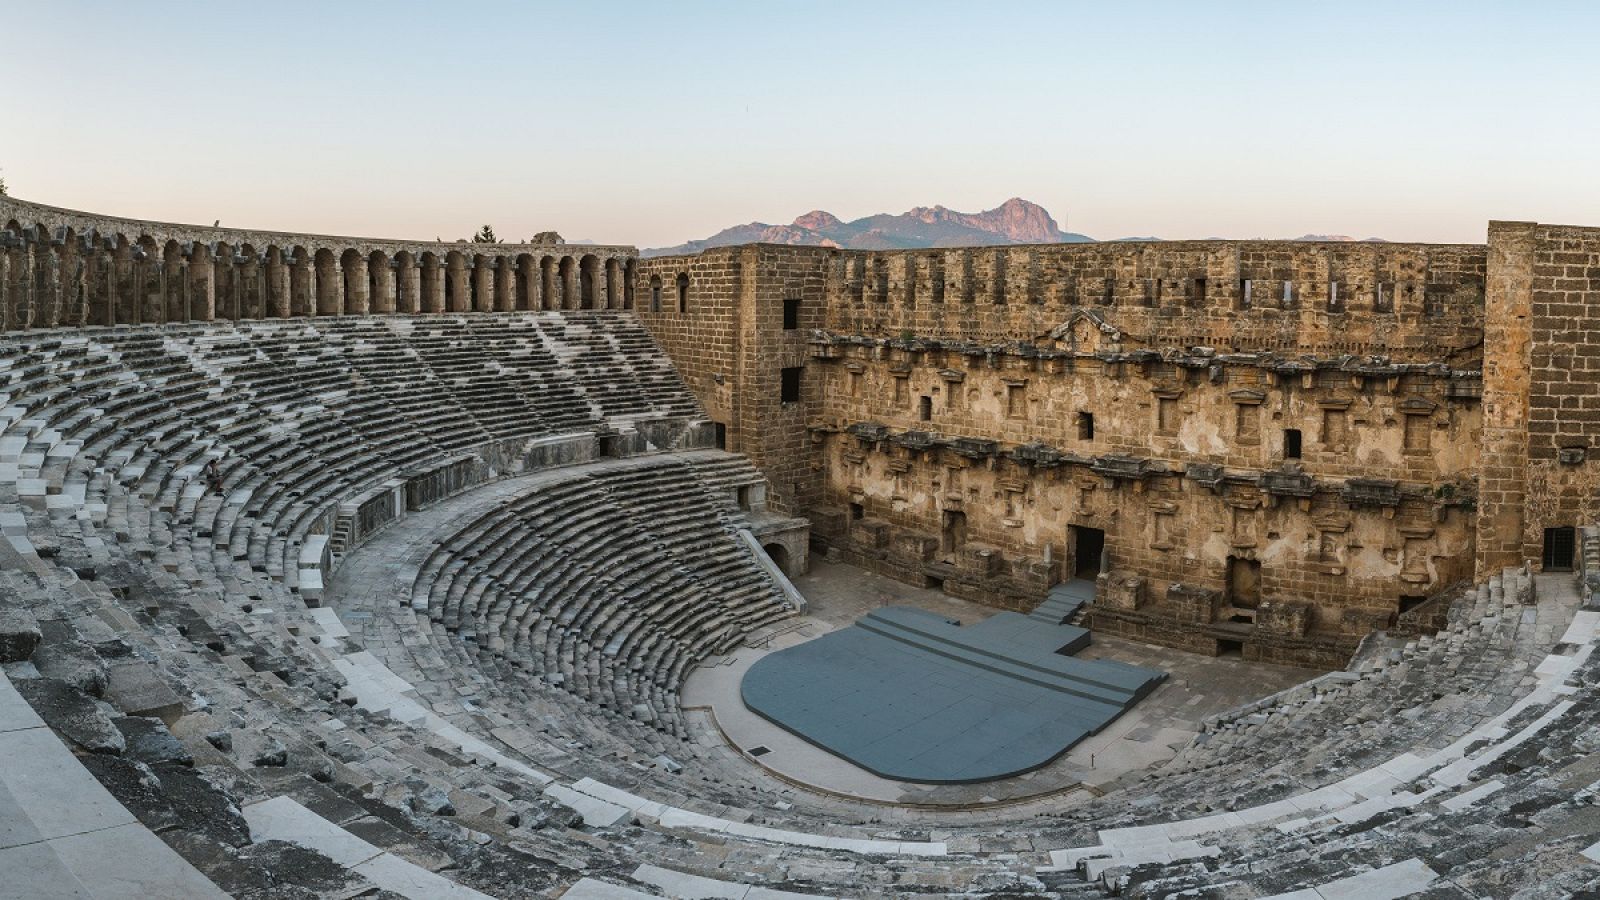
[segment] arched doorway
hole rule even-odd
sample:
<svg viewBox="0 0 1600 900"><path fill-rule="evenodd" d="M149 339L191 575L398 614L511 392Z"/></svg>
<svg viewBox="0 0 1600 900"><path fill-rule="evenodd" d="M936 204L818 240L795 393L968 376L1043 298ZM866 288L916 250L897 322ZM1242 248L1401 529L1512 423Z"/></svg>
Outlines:
<svg viewBox="0 0 1600 900"><path fill-rule="evenodd" d="M790 574L790 556L788 550L781 543L774 542L763 545L763 550L779 569L787 575Z"/></svg>

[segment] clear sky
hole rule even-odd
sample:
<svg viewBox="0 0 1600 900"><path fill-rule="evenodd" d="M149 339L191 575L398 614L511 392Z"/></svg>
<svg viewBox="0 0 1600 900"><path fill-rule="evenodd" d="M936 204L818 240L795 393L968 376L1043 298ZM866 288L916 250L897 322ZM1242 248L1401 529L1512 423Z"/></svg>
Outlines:
<svg viewBox="0 0 1600 900"><path fill-rule="evenodd" d="M1313 231L1404 240L1482 242L1488 218L1600 225L1600 4L1585 2L1302 3L822 2L324 2L12 2L0 9L0 173L19 198L128 216L273 229L452 240L489 221L506 240L553 228L569 238L660 247L748 221L784 222L817 207L847 218L937 203L969 212L1017 195L1042 203L1068 228L1097 237L1290 237Z"/></svg>

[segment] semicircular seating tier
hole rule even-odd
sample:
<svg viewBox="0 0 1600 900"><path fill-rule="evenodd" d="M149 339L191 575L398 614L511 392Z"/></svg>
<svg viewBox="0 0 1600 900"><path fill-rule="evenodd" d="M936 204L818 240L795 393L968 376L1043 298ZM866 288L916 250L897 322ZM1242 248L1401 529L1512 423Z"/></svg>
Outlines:
<svg viewBox="0 0 1600 900"><path fill-rule="evenodd" d="M782 594L745 551L736 486L760 478L743 458L703 448L702 412L631 312L590 312L319 319L18 332L0 338L0 726L26 701L125 810L224 891L237 896L350 896L381 889L411 897L909 895L1164 896L1174 893L1394 896L1399 887L1444 896L1570 896L1600 886L1596 809L1600 610L1584 581L1510 570L1456 596L1443 631L1411 641L1374 636L1351 667L1216 719L1168 765L1092 798L1087 792L1009 807L947 812L864 806L781 783L712 737L675 696L684 671L787 613ZM30 820L40 839L0 848L0 863L49 847L62 873L98 896L76 833L46 820L73 803L40 804ZM343 587L366 560L386 555L400 566L399 589L357 605ZM408 523L433 515L445 541L408 544ZM1600 531L1584 534L1585 567L1600 569ZM8 762L0 788L19 793ZM219 490L203 470L217 459Z"/></svg>

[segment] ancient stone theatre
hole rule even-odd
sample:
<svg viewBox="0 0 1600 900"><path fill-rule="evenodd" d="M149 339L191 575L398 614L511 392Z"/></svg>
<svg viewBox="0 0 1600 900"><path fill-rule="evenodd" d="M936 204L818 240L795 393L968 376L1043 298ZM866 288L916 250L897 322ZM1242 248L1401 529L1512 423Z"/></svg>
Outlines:
<svg viewBox="0 0 1600 900"><path fill-rule="evenodd" d="M633 246L372 239L168 224L0 199L0 896L53 897L1215 897L1565 897L1600 891L1600 701L1600 228L1493 220L1481 245L1282 241L1124 241L877 251L758 243L643 258Z"/></svg>

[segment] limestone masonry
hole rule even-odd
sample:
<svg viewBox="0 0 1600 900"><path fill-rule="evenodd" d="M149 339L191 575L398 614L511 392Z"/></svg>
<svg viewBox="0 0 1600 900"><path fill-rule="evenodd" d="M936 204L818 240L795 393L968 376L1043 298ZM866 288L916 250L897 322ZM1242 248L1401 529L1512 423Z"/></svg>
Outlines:
<svg viewBox="0 0 1600 900"><path fill-rule="evenodd" d="M1491 221L1485 245L1249 241L1129 242L881 252L761 243L644 259L624 246L415 242L195 227L97 216L0 198L0 897L937 897L1571 897L1600 888L1600 229ZM858 769L726 701L755 662L896 603L935 638L1005 608L991 626L1084 625L1083 667L1169 674L1068 752L1008 768L1025 776L911 782ZM816 717L830 739L898 732L892 709L858 696L846 676L834 694L857 718ZM952 740L935 748L959 775L975 747ZM780 685L797 706L826 705L796 676Z"/></svg>

